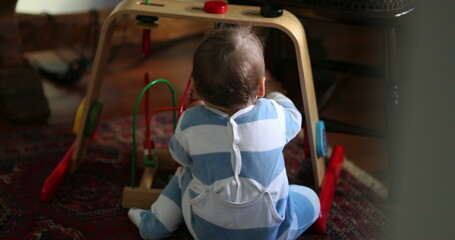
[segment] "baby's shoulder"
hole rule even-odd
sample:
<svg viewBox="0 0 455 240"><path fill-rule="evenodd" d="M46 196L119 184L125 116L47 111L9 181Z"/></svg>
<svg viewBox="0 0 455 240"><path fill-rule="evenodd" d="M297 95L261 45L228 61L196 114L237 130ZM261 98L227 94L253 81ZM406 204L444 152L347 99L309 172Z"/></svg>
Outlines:
<svg viewBox="0 0 455 240"><path fill-rule="evenodd" d="M196 126L201 125L225 125L228 120L228 119L213 112L209 110L204 106L198 106L189 109L184 112L182 116L181 115L180 123L182 130L187 128Z"/></svg>

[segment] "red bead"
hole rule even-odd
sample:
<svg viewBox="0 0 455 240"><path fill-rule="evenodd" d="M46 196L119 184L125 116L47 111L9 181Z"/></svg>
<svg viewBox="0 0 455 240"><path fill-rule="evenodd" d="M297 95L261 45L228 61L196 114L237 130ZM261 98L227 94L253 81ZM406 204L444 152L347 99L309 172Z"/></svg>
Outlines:
<svg viewBox="0 0 455 240"><path fill-rule="evenodd" d="M142 48L143 58L146 59L150 56L150 52L151 48L150 43L150 29L144 29L143 31Z"/></svg>

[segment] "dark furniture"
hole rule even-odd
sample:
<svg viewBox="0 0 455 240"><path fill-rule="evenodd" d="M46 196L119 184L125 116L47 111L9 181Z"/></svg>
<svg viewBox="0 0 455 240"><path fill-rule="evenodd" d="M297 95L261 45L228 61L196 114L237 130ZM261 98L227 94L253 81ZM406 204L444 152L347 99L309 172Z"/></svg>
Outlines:
<svg viewBox="0 0 455 240"><path fill-rule="evenodd" d="M267 0L229 0L231 4L268 5L280 6L291 12L302 20L305 26L305 20L320 21L332 23L334 28L342 24L369 27L379 29L383 32L384 50L383 67L379 69L361 64L312 56L312 49L309 49L318 101L320 109L330 99L333 89L337 86L339 79L334 79L330 87L323 89L318 89L318 82L317 69L322 68L326 70L379 77L384 80L386 96L384 100L385 114L385 132L375 131L340 122L335 119L323 119L328 132L342 132L352 134L387 138L389 165L389 177L398 176L392 171L398 171L395 167L397 150L395 142L399 133L396 123L398 114L400 91L400 69L397 45L399 33L406 29L409 18L415 15L416 9L416 0ZM289 66L289 62L277 64L275 63L286 61L287 56L283 50L287 45L282 39L271 34L272 46L271 54L275 62L271 67L276 76L284 76L289 72L285 69ZM392 185L389 194L389 201L394 202ZM388 180L393 183L393 178ZM309 48L313 47L308 43Z"/></svg>

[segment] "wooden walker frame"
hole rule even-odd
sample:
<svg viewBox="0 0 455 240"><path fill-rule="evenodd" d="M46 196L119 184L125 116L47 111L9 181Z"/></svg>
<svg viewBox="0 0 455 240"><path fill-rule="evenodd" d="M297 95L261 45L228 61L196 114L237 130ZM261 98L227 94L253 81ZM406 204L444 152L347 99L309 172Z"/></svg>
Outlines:
<svg viewBox="0 0 455 240"><path fill-rule="evenodd" d="M336 183L340 173L344 157L343 148L339 146L335 146L330 162L326 169L324 157L318 156L316 148L316 125L319 120L311 68L304 28L298 18L284 9L282 16L274 18L267 18L260 15L260 7L252 6L228 5L227 13L213 14L204 12L202 2L182 2L167 0L155 0L149 4L136 0L125 0L118 4L104 22L100 33L99 40L83 108L80 110L81 118L75 141L56 168L44 183L41 194L41 200L49 201L59 184L67 169L74 173L85 157L89 141L93 134L92 128L87 135L87 128L99 118L99 114L94 114L91 110L98 102L102 85L103 75L105 71L111 44L111 40L115 24L118 18L124 15L135 15L207 21L217 23L240 24L250 24L254 26L276 28L287 34L292 41L295 47L304 111L306 130L305 134L308 138L309 153L311 158L316 186L321 203L321 213L314 226L318 232L325 232L326 223L333 198ZM145 168L143 177L144 181L137 188L125 187L123 201L123 207L148 207L160 193L160 189L146 189L141 186L151 186L150 176L153 170ZM157 166L169 167L170 157L166 152L157 151L157 159L161 159Z"/></svg>

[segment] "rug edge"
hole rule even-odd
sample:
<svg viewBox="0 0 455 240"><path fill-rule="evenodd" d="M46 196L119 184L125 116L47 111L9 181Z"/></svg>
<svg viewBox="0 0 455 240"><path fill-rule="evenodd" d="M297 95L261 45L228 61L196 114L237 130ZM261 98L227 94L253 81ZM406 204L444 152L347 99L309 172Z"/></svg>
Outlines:
<svg viewBox="0 0 455 240"><path fill-rule="evenodd" d="M384 184L362 169L357 166L347 158L345 156L343 168L344 169L353 176L366 186L371 189L382 198L385 199L388 197L388 190L384 185Z"/></svg>

